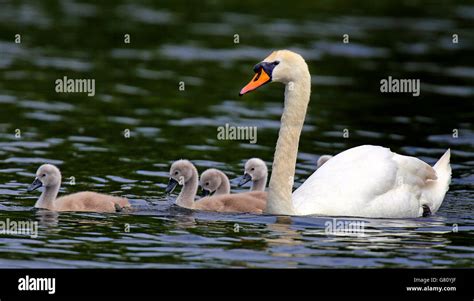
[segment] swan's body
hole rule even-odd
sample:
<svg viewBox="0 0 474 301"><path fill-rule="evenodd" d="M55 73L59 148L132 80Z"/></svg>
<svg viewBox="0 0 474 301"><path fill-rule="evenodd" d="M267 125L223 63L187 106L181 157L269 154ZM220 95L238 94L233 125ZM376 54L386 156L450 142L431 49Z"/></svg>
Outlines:
<svg viewBox="0 0 474 301"><path fill-rule="evenodd" d="M258 158L250 158L246 163L244 167L244 174L241 180L238 185L241 186L245 184L250 181L252 182L252 187L251 185L250 191L264 191L266 186L268 174L268 170L266 165L264 161Z"/></svg>
<svg viewBox="0 0 474 301"><path fill-rule="evenodd" d="M29 192L43 186L44 190L35 205L35 208L47 209L53 211L72 211L95 212L114 212L119 211L126 207L130 207L130 204L127 199L88 191L76 193L57 198L56 199L61 183L61 174L58 168L50 164L43 164L37 171L35 180L28 189Z"/></svg>
<svg viewBox="0 0 474 301"><path fill-rule="evenodd" d="M264 209L266 205L266 198L267 196L265 192L246 192L242 193L222 195L207 197L201 199L195 202L194 209L207 211L226 212L236 212L249 213L262 214Z"/></svg>
<svg viewBox="0 0 474 301"><path fill-rule="evenodd" d="M311 85L310 74L306 63L301 56L291 51L283 50L274 52L261 63L257 64L254 69L257 74L251 82L241 90L241 95L253 90L270 81L285 83L285 95L284 110L273 162L272 174L269 186L269 195L265 211L272 214L293 215L308 215L312 214L325 215L404 218L424 216L427 212L435 213L439 208L449 187L451 176L451 168L449 164L450 154L449 149L435 165L431 167L417 158L395 154L387 148L367 145L349 149L333 157L317 170L292 194L293 179L299 140L310 96Z"/></svg>
<svg viewBox="0 0 474 301"><path fill-rule="evenodd" d="M47 206L43 207L38 203L34 207L47 209L55 211L67 211L100 212L114 212L122 210L125 207L131 207L127 199L93 192L86 191L84 192L80 192L64 196L56 199L52 208Z"/></svg>
<svg viewBox="0 0 474 301"><path fill-rule="evenodd" d="M178 184L183 186L181 191L176 200L176 204L182 207L197 210L223 212L235 212L254 213L261 214L266 204L266 196L265 192L253 192L233 194L225 194L214 196L205 197L195 201L195 199L199 183L198 178L198 172L192 163L186 160L180 160L173 163L170 169L170 180L166 192L171 192Z"/></svg>
<svg viewBox="0 0 474 301"><path fill-rule="evenodd" d="M399 155L390 151L390 149L378 146L364 145L347 150L335 156L328 161L315 172L293 193L293 203L296 213L303 214L307 212L314 214L374 217L418 217L423 215L423 205L427 205L432 213L436 212L441 204L449 182L442 176L450 175L450 171L432 167L417 158ZM449 150L440 161L444 169L449 165Z"/></svg>

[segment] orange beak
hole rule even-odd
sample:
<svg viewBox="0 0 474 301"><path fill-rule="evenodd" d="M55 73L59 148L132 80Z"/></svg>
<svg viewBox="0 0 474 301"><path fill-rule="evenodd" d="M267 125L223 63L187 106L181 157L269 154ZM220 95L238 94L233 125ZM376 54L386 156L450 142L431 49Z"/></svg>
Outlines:
<svg viewBox="0 0 474 301"><path fill-rule="evenodd" d="M263 85L271 81L271 77L265 72L263 68L260 68L259 70L250 82L240 91L239 96L241 96L249 92L254 90Z"/></svg>

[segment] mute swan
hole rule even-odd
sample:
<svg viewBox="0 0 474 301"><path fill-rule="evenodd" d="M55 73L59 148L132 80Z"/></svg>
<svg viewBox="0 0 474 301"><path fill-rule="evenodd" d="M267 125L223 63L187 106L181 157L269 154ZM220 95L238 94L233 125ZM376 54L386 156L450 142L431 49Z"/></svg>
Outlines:
<svg viewBox="0 0 474 301"><path fill-rule="evenodd" d="M264 191L266 186L267 181L268 171L267 167L264 161L258 158L250 158L246 163L244 169L244 175L241 180L238 184L238 186L242 186L248 182L252 180L252 186L250 191Z"/></svg>
<svg viewBox="0 0 474 301"><path fill-rule="evenodd" d="M317 168L319 168L324 164L330 159L334 156L328 155L322 155L322 157L321 155L317 161Z"/></svg>
<svg viewBox="0 0 474 301"><path fill-rule="evenodd" d="M33 183L28 188L28 193L43 186L44 190L34 206L37 208L41 208L53 211L72 211L95 212L112 212L121 211L123 208L131 206L127 199L88 191L76 193L57 198L56 199L61 183L61 174L59 170L56 166L49 164L44 164L39 167L36 173L36 177Z"/></svg>
<svg viewBox="0 0 474 301"><path fill-rule="evenodd" d="M208 169L202 173L199 181L199 185L201 186L203 194L201 195L204 196L212 195L216 196L230 193L230 182L228 178L222 171L212 168Z"/></svg>
<svg viewBox="0 0 474 301"><path fill-rule="evenodd" d="M433 167L414 157L399 155L384 147L368 145L359 146L346 150L335 156L318 169L292 194L293 179L298 149L299 139L311 93L311 80L307 64L299 54L286 50L274 52L254 67L255 76L239 93L243 95L271 81L285 84L285 100L278 140L276 146L265 212L272 214L289 215L307 215L314 214L321 215L352 216L382 218L405 218L425 216L430 213L436 213L441 204L448 189L451 177L450 150L445 153Z"/></svg>
<svg viewBox="0 0 474 301"><path fill-rule="evenodd" d="M170 172L170 177L168 185L166 189L166 193L171 193L178 184L183 187L176 200L176 204L184 208L208 211L227 212L244 212L261 214L266 204L266 197L263 192L257 193L253 192L234 194L226 194L222 195L205 197L197 201L194 200L197 192L198 184L198 172L192 163L187 160L178 160L171 165ZM258 195L262 195L259 199Z"/></svg>

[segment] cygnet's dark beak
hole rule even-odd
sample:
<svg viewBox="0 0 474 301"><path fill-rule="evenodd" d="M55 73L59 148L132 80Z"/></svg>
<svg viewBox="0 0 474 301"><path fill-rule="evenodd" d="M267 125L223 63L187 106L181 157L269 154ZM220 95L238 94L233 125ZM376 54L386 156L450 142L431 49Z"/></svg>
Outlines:
<svg viewBox="0 0 474 301"><path fill-rule="evenodd" d="M208 190L203 188L201 191L201 197L205 197L211 195L211 192Z"/></svg>
<svg viewBox="0 0 474 301"><path fill-rule="evenodd" d="M248 182L252 180L251 176L247 173L245 173L240 181L239 180L238 186L240 187L247 183Z"/></svg>
<svg viewBox="0 0 474 301"><path fill-rule="evenodd" d="M28 193L29 192L33 191L41 187L42 186L42 182L38 179L40 178L35 178L35 179L32 184L31 183L27 189Z"/></svg>
<svg viewBox="0 0 474 301"><path fill-rule="evenodd" d="M176 179L171 178L170 177L169 182L165 190L165 193L169 194L170 193L175 189L178 184L178 181L174 180Z"/></svg>

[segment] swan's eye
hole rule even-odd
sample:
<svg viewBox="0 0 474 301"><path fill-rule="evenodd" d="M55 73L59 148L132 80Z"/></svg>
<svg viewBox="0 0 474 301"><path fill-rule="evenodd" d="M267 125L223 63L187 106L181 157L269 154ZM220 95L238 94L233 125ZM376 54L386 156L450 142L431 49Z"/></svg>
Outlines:
<svg viewBox="0 0 474 301"><path fill-rule="evenodd" d="M279 61L274 61L273 64L275 66L279 64L281 62Z"/></svg>

